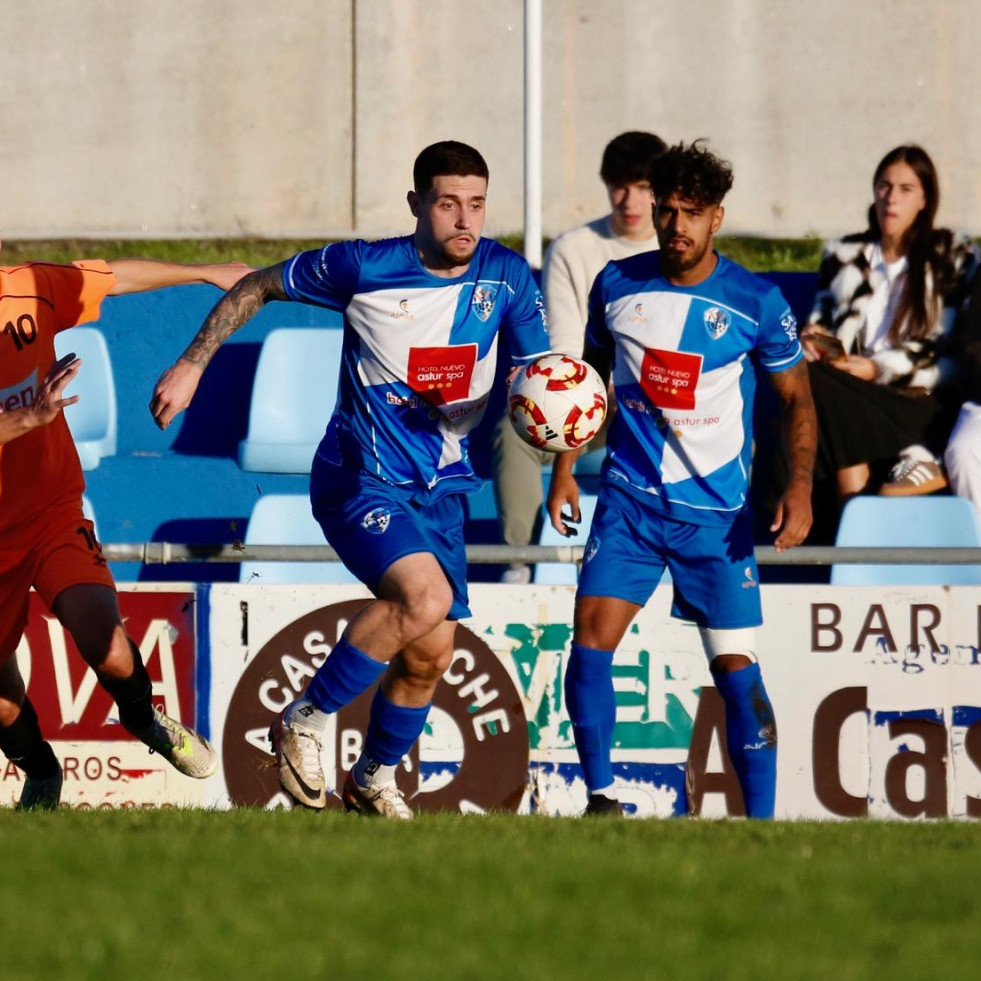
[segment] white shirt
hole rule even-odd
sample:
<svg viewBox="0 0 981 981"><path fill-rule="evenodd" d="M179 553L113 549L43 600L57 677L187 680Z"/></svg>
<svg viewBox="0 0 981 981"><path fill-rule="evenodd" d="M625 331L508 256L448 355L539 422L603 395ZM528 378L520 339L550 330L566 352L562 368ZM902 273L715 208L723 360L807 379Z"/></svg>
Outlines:
<svg viewBox="0 0 981 981"><path fill-rule="evenodd" d="M543 269L543 292L548 314L550 343L553 351L578 357L582 355L589 294L595 278L609 261L622 259L658 248L656 238L638 241L614 235L611 215L601 218L563 233L552 242L546 254Z"/></svg>
<svg viewBox="0 0 981 981"><path fill-rule="evenodd" d="M891 349L894 345L888 337L893 324L906 281L908 262L905 256L891 262L885 262L880 243L874 243L869 260L873 274L869 281L873 286L873 292L867 307L867 313L860 337L862 353L868 355Z"/></svg>

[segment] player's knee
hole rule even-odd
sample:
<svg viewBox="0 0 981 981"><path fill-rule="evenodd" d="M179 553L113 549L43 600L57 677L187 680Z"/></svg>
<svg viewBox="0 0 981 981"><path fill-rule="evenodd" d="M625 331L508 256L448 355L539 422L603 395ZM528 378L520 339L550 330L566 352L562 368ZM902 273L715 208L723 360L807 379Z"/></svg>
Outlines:
<svg viewBox="0 0 981 981"><path fill-rule="evenodd" d="M452 590L444 578L441 582L431 582L422 584L403 600L402 607L403 632L412 639L426 635L446 619L450 611L453 600Z"/></svg>

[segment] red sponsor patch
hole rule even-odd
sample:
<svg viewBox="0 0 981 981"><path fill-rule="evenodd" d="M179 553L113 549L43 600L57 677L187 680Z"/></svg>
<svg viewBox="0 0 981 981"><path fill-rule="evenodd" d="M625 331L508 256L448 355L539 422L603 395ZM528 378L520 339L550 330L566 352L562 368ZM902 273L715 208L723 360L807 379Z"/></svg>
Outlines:
<svg viewBox="0 0 981 981"><path fill-rule="evenodd" d="M410 388L424 397L430 404L439 405L466 399L470 396L470 385L477 354L477 344L419 348L410 348L409 354L407 382Z"/></svg>
<svg viewBox="0 0 981 981"><path fill-rule="evenodd" d="M687 353L654 349L645 349L641 372L641 387L652 403L659 408L693 410L696 405L695 392L702 365L702 356Z"/></svg>

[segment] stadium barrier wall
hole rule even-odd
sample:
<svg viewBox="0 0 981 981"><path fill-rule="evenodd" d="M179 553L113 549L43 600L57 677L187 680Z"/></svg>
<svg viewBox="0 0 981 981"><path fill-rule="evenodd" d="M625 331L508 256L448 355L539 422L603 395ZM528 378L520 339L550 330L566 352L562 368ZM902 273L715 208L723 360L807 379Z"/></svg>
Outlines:
<svg viewBox="0 0 981 981"><path fill-rule="evenodd" d="M778 818L974 818L981 815L981 592L971 587L878 588L762 586L765 625L759 632L758 653L775 709L780 739ZM143 652L159 699L169 713L193 720L214 742L223 762L218 775L200 783L179 777L110 723L112 706L56 621L32 598L30 624L17 654L33 700L66 768L65 802L83 806L289 806L279 789L265 732L278 713L305 685L367 593L361 586L140 585L125 588L120 599L129 629ZM437 691L430 724L398 777L417 808L475 812L496 809L571 816L586 802L563 697L562 678L570 649L573 588L477 584L471 588L472 617L458 627L454 661ZM723 715L692 625L669 619L670 594L662 589L639 615L615 657L617 716L614 757L618 793L638 816L669 817L690 811L709 817L740 814L740 793L723 747ZM339 713L325 740L325 770L333 787L359 753L369 694ZM20 794L21 776L9 763L3 772L0 799L11 803Z"/></svg>

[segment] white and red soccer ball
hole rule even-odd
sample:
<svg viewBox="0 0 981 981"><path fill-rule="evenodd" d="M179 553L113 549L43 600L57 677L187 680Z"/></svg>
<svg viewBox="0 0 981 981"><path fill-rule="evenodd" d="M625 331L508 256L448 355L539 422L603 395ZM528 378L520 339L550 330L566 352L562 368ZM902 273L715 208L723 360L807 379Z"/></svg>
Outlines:
<svg viewBox="0 0 981 981"><path fill-rule="evenodd" d="M508 408L510 422L520 437L536 448L553 452L565 452L585 445L599 432L607 413L607 389L596 370L580 359L560 354L549 354L540 357L522 368L514 378L509 389Z"/></svg>

